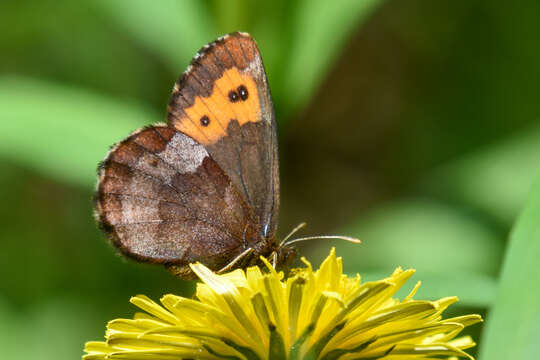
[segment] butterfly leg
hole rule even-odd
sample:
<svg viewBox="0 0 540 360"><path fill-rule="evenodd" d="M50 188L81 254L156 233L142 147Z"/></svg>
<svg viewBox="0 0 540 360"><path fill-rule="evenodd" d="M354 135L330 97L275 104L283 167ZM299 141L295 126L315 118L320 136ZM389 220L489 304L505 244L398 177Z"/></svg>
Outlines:
<svg viewBox="0 0 540 360"><path fill-rule="evenodd" d="M274 269L278 266L277 265L278 255L276 251L275 250L272 254L272 265Z"/></svg>
<svg viewBox="0 0 540 360"><path fill-rule="evenodd" d="M218 275L219 274L226 272L230 270L241 260L253 252L254 250L253 248L249 248L247 249L237 256L223 268L217 271Z"/></svg>

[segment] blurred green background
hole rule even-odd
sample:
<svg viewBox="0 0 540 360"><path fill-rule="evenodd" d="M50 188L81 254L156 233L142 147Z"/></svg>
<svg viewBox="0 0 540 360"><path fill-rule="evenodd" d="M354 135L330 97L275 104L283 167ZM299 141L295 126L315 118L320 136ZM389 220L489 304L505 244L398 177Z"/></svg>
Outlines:
<svg viewBox="0 0 540 360"><path fill-rule="evenodd" d="M458 295L462 301L450 313L479 312L485 316L494 304L509 232L527 197L540 161L540 45L540 2L522 1L519 6L501 1L353 0L244 1L104 0L69 2L26 0L0 3L0 244L0 337L1 359L75 359L81 356L84 341L102 339L107 319L131 316L134 309L127 301L131 295L143 293L155 299L167 291L191 296L194 284L178 280L161 268L125 261L115 254L93 222L91 201L97 164L111 145L142 125L165 120L166 106L172 86L197 50L224 33L239 30L251 32L261 47L278 117L282 184L280 230L281 237L302 220L309 223L303 234L341 233L362 238L362 246L320 241L303 244L300 252L317 264L334 244L349 273L363 273L367 279L387 275L398 265L417 268L416 280L423 280L418 299ZM482 325L477 325L471 332L483 349Z"/></svg>

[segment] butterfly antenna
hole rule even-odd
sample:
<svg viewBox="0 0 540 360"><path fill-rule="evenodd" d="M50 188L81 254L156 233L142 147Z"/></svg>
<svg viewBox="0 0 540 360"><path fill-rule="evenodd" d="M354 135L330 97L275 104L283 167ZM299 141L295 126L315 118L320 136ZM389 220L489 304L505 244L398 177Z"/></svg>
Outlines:
<svg viewBox="0 0 540 360"><path fill-rule="evenodd" d="M361 242L359 239L351 237L338 235L325 235L321 236L313 236L298 238L284 242L281 243L280 247L288 246L294 243L311 240L322 239L338 239L348 241L353 243L360 244Z"/></svg>
<svg viewBox="0 0 540 360"><path fill-rule="evenodd" d="M283 239L280 245L280 247L284 245L288 239L298 231L307 225L305 222L303 222L299 224Z"/></svg>

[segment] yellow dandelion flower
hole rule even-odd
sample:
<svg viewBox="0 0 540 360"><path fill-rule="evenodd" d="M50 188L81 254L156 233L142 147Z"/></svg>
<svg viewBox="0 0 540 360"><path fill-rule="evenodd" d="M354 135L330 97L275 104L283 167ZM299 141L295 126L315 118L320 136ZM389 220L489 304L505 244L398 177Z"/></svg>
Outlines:
<svg viewBox="0 0 540 360"><path fill-rule="evenodd" d="M467 326L482 321L478 314L442 319L442 312L458 299L454 296L435 301L414 300L413 297L419 286L419 282L403 301L391 298L415 271L397 268L389 278L371 282L361 282L360 276L348 277L342 273L342 262L333 249L319 269L314 271L310 263L303 259L306 267L292 271L287 279L263 259L268 269L253 267L218 275L201 264L190 265L202 282L197 285L196 300L169 294L163 297L160 305L141 294L132 298L131 302L146 312L136 314L133 319L117 319L108 323L105 342L86 342L84 360L111 359L158 359L162 360L193 359L287 359L291 360L310 359L336 360L384 358L390 360L408 359L473 358L463 351L476 345L469 336L455 338Z"/></svg>

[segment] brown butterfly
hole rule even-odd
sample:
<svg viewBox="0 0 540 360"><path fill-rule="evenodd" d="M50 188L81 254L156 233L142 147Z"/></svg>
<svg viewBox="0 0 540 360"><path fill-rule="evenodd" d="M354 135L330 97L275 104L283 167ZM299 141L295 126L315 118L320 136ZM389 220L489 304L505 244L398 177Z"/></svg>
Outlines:
<svg viewBox="0 0 540 360"><path fill-rule="evenodd" d="M214 270L229 269L255 263L260 255L273 257L275 262L282 263L293 257L294 249L277 245L275 237L279 207L279 181L276 124L272 101L262 60L257 45L249 34L236 32L222 37L201 49L193 59L186 71L175 84L169 104L167 124L152 126L138 130L113 147L100 166L95 208L98 221L114 245L125 255L139 261L163 264L175 274L183 278L192 278L192 273L188 264L199 261Z"/></svg>
<svg viewBox="0 0 540 360"><path fill-rule="evenodd" d="M255 264L261 256L270 258L275 265L284 265L294 258L295 251L290 245L295 242L317 238L336 238L328 236L308 237L286 241L302 224L295 229L279 244L275 238L279 206L279 177L276 123L272 101L261 56L256 44L249 34L238 32L223 36L200 50L179 80L175 84L169 104L167 124L152 126L138 130L113 147L100 165L95 208L98 221L113 243L124 255L139 261L163 264L176 275L185 279L194 277L188 264L199 261L217 272ZM357 239L337 237L352 241Z"/></svg>

